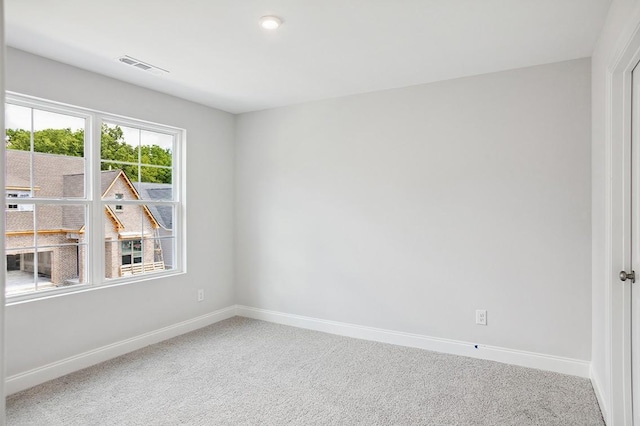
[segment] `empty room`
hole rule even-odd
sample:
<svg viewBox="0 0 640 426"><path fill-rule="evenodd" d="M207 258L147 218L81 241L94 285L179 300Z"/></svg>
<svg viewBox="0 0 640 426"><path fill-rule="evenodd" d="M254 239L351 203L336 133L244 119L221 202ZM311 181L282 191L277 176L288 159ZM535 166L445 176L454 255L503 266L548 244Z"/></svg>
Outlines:
<svg viewBox="0 0 640 426"><path fill-rule="evenodd" d="M5 397L0 404L0 419L8 425L587 425L640 426L640 292L634 271L640 271L640 49L640 2L629 0L352 0L79 1L0 0L2 145L0 183L5 187L0 304L0 377Z"/></svg>

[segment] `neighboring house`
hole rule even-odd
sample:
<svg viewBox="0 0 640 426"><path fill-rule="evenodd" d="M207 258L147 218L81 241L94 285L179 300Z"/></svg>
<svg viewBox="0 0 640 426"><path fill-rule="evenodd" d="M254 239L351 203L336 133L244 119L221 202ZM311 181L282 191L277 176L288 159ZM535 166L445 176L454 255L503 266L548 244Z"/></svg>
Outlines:
<svg viewBox="0 0 640 426"><path fill-rule="evenodd" d="M37 247L38 273L45 282L50 281L53 286L85 282L85 217L83 205L41 205L35 210L32 205L7 204L5 208L6 214L6 239L7 271L34 272L35 266L34 255ZM105 208L105 278L113 278L140 272L154 270L164 269L162 245L157 239L161 226L147 206L117 204L118 200L142 199L130 180L122 170L110 170L101 172L102 198L115 201ZM84 158L11 150L6 150L6 193L9 198L59 198L84 197ZM29 183L33 172L33 190ZM34 167L29 166L32 154Z"/></svg>
<svg viewBox="0 0 640 426"><path fill-rule="evenodd" d="M105 213L109 220L105 224L105 278L111 278L153 270L164 269L164 262L162 248L158 239L160 225L147 206L117 204L117 200L142 199L140 195L130 180L122 170L102 171L101 177L102 193L102 199L114 200L113 204L106 206Z"/></svg>

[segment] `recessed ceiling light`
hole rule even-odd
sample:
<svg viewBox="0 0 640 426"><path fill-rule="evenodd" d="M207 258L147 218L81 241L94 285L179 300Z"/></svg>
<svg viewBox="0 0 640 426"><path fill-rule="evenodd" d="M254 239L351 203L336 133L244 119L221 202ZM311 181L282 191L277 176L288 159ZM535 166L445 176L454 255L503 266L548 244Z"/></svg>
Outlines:
<svg viewBox="0 0 640 426"><path fill-rule="evenodd" d="M265 16L261 17L259 22L260 22L261 27L268 30L274 30L278 28L282 23L282 21L279 17L275 16Z"/></svg>

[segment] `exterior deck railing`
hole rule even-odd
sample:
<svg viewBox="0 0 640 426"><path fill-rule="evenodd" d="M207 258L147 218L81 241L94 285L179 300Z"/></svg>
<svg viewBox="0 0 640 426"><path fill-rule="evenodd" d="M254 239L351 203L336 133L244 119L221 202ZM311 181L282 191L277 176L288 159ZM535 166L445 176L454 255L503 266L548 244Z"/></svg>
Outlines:
<svg viewBox="0 0 640 426"><path fill-rule="evenodd" d="M145 273L148 272L165 270L165 265L163 261L147 263L140 263L124 265L120 266L120 276L126 276Z"/></svg>

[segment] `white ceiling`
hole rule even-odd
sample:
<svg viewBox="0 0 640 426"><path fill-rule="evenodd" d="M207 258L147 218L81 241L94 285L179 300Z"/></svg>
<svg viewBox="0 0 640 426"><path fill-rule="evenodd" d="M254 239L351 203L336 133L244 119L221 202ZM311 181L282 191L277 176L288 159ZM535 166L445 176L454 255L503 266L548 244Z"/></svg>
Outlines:
<svg viewBox="0 0 640 426"><path fill-rule="evenodd" d="M5 0L7 45L119 79L235 113L257 110L307 101L386 89L591 56L611 0L225 0ZM170 71L168 75L158 76L118 63L115 58L128 55ZM284 25L274 34L258 27L259 17L273 13L283 19Z"/></svg>

